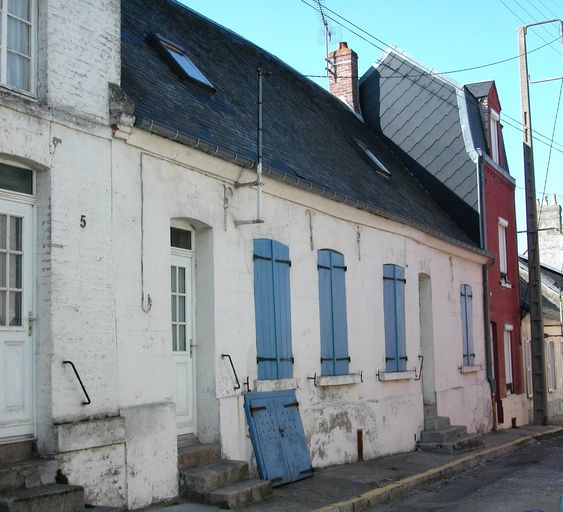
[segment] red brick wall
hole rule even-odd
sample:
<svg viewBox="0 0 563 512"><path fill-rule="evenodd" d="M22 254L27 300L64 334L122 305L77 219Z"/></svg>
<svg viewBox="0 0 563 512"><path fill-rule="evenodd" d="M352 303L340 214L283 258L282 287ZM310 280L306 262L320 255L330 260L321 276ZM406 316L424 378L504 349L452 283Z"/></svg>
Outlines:
<svg viewBox="0 0 563 512"><path fill-rule="evenodd" d="M487 237L487 247L489 251L497 256L494 263L490 267L488 273L490 293L490 315L495 331L493 337L494 365L497 388L496 392L499 399L506 396L506 380L504 358L504 325L509 323L513 326L512 343L513 393L520 394L524 392L522 353L520 335L520 310L518 266L516 236L516 224L514 200L514 184L498 171L485 164L484 171L485 183L484 187L486 211ZM507 255L507 270L509 287L504 285L501 280L498 256L499 252L498 221L499 216L509 222L506 229Z"/></svg>
<svg viewBox="0 0 563 512"><path fill-rule="evenodd" d="M358 57L356 53L347 47L347 43L342 42L339 49L329 54L329 59L332 63L332 70L334 74L329 74L329 84L330 92L337 97L344 100L356 113L361 113L359 97L358 66Z"/></svg>

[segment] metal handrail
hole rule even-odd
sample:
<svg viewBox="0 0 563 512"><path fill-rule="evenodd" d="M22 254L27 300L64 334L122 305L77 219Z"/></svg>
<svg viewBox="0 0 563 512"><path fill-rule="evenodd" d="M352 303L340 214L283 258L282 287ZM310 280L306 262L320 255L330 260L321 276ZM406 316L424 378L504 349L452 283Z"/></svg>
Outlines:
<svg viewBox="0 0 563 512"><path fill-rule="evenodd" d="M91 400L87 392L78 372L73 362L69 360L65 360L61 363L71 365L72 368L79 382L83 392L86 397L87 400L82 402L84 404L82 405L87 405L91 404Z"/></svg>
<svg viewBox="0 0 563 512"><path fill-rule="evenodd" d="M228 358L233 372L235 377L236 382L236 386L234 386L234 390L237 390L241 388L237 373L236 371L231 357L230 354L224 354L224 353L220 355L222 359L226 357Z"/></svg>

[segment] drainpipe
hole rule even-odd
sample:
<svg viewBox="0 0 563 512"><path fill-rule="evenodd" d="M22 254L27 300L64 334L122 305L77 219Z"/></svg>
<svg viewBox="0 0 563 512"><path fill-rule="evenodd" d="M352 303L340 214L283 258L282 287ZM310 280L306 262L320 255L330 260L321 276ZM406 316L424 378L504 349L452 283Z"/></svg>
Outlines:
<svg viewBox="0 0 563 512"><path fill-rule="evenodd" d="M256 186L257 195L256 202L257 210L255 219L249 220L235 220L235 226L254 224L259 224L264 223L262 216L262 190L263 152L262 145L263 123L262 105L263 101L263 77L269 75L270 73L263 70L260 64L257 70L258 86L257 117L258 115L257 138L257 180L249 183L235 183L235 188L250 186Z"/></svg>
<svg viewBox="0 0 563 512"><path fill-rule="evenodd" d="M488 273L489 261L482 265L483 293L484 322L485 344L486 372L491 391L491 400L493 420L493 429L498 431L498 424L496 410L496 384L494 376L491 333L490 310L490 293ZM482 152L478 147L477 170L479 192L480 228L481 248L487 251L487 235L486 210L484 186L484 160Z"/></svg>

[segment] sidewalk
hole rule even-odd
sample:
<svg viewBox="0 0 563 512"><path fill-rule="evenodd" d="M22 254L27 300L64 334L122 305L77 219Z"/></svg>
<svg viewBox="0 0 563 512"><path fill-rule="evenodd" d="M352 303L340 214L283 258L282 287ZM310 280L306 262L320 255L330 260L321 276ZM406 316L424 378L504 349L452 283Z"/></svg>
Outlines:
<svg viewBox="0 0 563 512"><path fill-rule="evenodd" d="M369 506L396 498L426 483L452 476L484 462L504 455L524 446L538 442L547 437L563 434L563 427L555 426L528 426L520 428L488 433L484 437L484 449L458 455L435 454L418 451L362 462L330 467L316 471L314 477L274 489L274 495L270 500L243 509L249 512L298 512L315 510L317 512L350 512L364 509ZM149 512L208 512L220 510L217 507L185 503L167 507L151 508Z"/></svg>

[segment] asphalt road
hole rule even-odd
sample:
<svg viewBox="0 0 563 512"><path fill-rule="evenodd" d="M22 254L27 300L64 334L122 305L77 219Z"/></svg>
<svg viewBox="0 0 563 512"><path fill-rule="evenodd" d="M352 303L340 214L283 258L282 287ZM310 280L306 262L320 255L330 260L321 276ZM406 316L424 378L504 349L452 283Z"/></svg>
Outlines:
<svg viewBox="0 0 563 512"><path fill-rule="evenodd" d="M563 512L563 505L560 511L560 500L563 495L563 435L516 451L510 455L481 465L474 469L452 478L429 486L392 503L375 506L368 510L382 512L416 512L437 511L460 512L525 512L530 511Z"/></svg>

